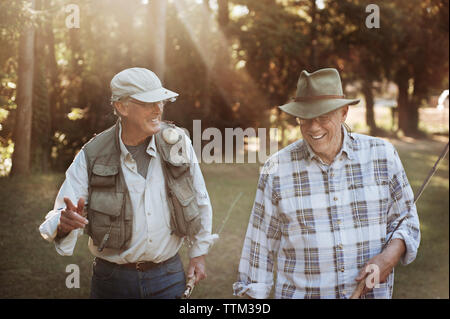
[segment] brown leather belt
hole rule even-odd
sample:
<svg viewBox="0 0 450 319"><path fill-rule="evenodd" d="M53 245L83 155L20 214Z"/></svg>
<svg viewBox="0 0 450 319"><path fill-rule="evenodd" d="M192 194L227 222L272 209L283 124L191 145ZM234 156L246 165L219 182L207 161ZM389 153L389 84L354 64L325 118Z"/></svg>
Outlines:
<svg viewBox="0 0 450 319"><path fill-rule="evenodd" d="M131 269L143 272L147 271L153 268L158 267L167 263L171 261L176 258L178 255L177 253L176 255L164 261L159 263L155 263L150 261L141 261L136 263L118 264L107 261L107 260L96 257L94 261L99 262L112 266L117 266L121 268Z"/></svg>

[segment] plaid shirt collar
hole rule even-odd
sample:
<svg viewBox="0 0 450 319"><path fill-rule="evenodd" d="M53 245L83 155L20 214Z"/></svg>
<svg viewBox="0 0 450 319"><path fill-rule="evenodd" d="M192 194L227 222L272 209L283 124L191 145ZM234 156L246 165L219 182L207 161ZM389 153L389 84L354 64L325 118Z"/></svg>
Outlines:
<svg viewBox="0 0 450 319"><path fill-rule="evenodd" d="M344 138L343 143L341 149L335 158L339 158L344 152L350 160L354 159L355 141L353 137L349 134L345 127L342 124L342 131ZM303 138L300 142L298 146L301 157L310 161L315 158L321 162L320 156L316 155L308 143Z"/></svg>

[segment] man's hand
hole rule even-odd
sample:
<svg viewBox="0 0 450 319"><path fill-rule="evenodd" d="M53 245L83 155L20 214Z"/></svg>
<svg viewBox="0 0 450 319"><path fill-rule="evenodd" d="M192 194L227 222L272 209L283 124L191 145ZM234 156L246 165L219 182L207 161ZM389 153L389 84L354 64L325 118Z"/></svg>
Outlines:
<svg viewBox="0 0 450 319"><path fill-rule="evenodd" d="M365 287L361 295L363 295L372 290L374 285L376 284L375 280L379 274L379 283L385 283L389 275L397 264L405 252L406 248L403 240L399 239L394 239L381 253L371 258L361 270L355 280L359 282L366 279L370 272L366 272L367 265L376 265L378 272L378 274L374 274L372 282L372 288L365 286Z"/></svg>
<svg viewBox="0 0 450 319"><path fill-rule="evenodd" d="M207 276L206 271L205 259L204 255L196 257L190 259L190 261L188 271L188 278L189 278L195 275L195 284L196 284L201 280L206 279Z"/></svg>
<svg viewBox="0 0 450 319"><path fill-rule="evenodd" d="M70 199L64 196L64 201L66 204L66 209L62 210L58 226L57 238L63 238L74 229L83 228L88 224L88 220L83 217L84 205L84 199L82 198L79 199L77 206L73 205Z"/></svg>

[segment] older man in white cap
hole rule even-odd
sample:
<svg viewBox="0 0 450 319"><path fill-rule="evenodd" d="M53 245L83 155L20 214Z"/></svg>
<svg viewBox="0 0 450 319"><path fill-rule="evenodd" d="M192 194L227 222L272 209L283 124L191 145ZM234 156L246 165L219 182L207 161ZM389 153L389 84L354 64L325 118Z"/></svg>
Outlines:
<svg viewBox="0 0 450 319"><path fill-rule="evenodd" d="M273 285L273 271L276 264L277 281L275 288L275 298L350 298L359 282L364 283L362 298L391 298L394 279L393 270L398 261L408 265L415 259L420 240L419 222L411 188L397 153L393 146L384 140L359 134L350 133L345 123L349 105L355 104L360 101L344 97L339 74L335 69L327 68L311 73L303 71L299 78L296 96L293 101L280 107L284 112L297 117L303 138L284 148L269 159L259 181L255 200L246 235L240 264L238 281L233 286L236 295L257 298L268 298ZM395 229L401 219L406 216L405 222Z"/></svg>
<svg viewBox="0 0 450 319"><path fill-rule="evenodd" d="M186 279L178 252L185 238L189 245L190 263L188 269L188 277L194 277L196 282L206 278L205 257L213 239L211 235L212 209L203 178L190 141L181 129L160 121L164 104L175 99L178 94L162 87L160 80L152 71L142 68L129 68L115 75L111 82L112 104L119 119L113 127L97 135L82 148L67 171L65 180L57 196L53 210L49 212L40 228L42 236L55 244L57 252L61 255L72 255L77 239L84 231L90 236L88 246L94 256L91 298L178 298L184 293ZM179 151L171 152L175 146L182 150L183 156L179 156Z"/></svg>

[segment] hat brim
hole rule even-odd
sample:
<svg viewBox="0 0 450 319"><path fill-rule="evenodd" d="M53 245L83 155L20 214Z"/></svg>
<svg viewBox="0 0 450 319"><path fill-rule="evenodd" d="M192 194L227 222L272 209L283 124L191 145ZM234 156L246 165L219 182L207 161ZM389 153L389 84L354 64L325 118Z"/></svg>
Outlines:
<svg viewBox="0 0 450 319"><path fill-rule="evenodd" d="M149 103L157 102L170 99L175 98L179 96L179 94L164 88L154 90L135 94L131 95L131 97L137 100L142 102Z"/></svg>
<svg viewBox="0 0 450 319"><path fill-rule="evenodd" d="M311 119L330 112L346 105L353 105L358 103L361 101L358 99L331 99L329 100L325 100L305 102L306 101L298 102L291 102L278 107L281 109L281 110L291 115L305 119Z"/></svg>

